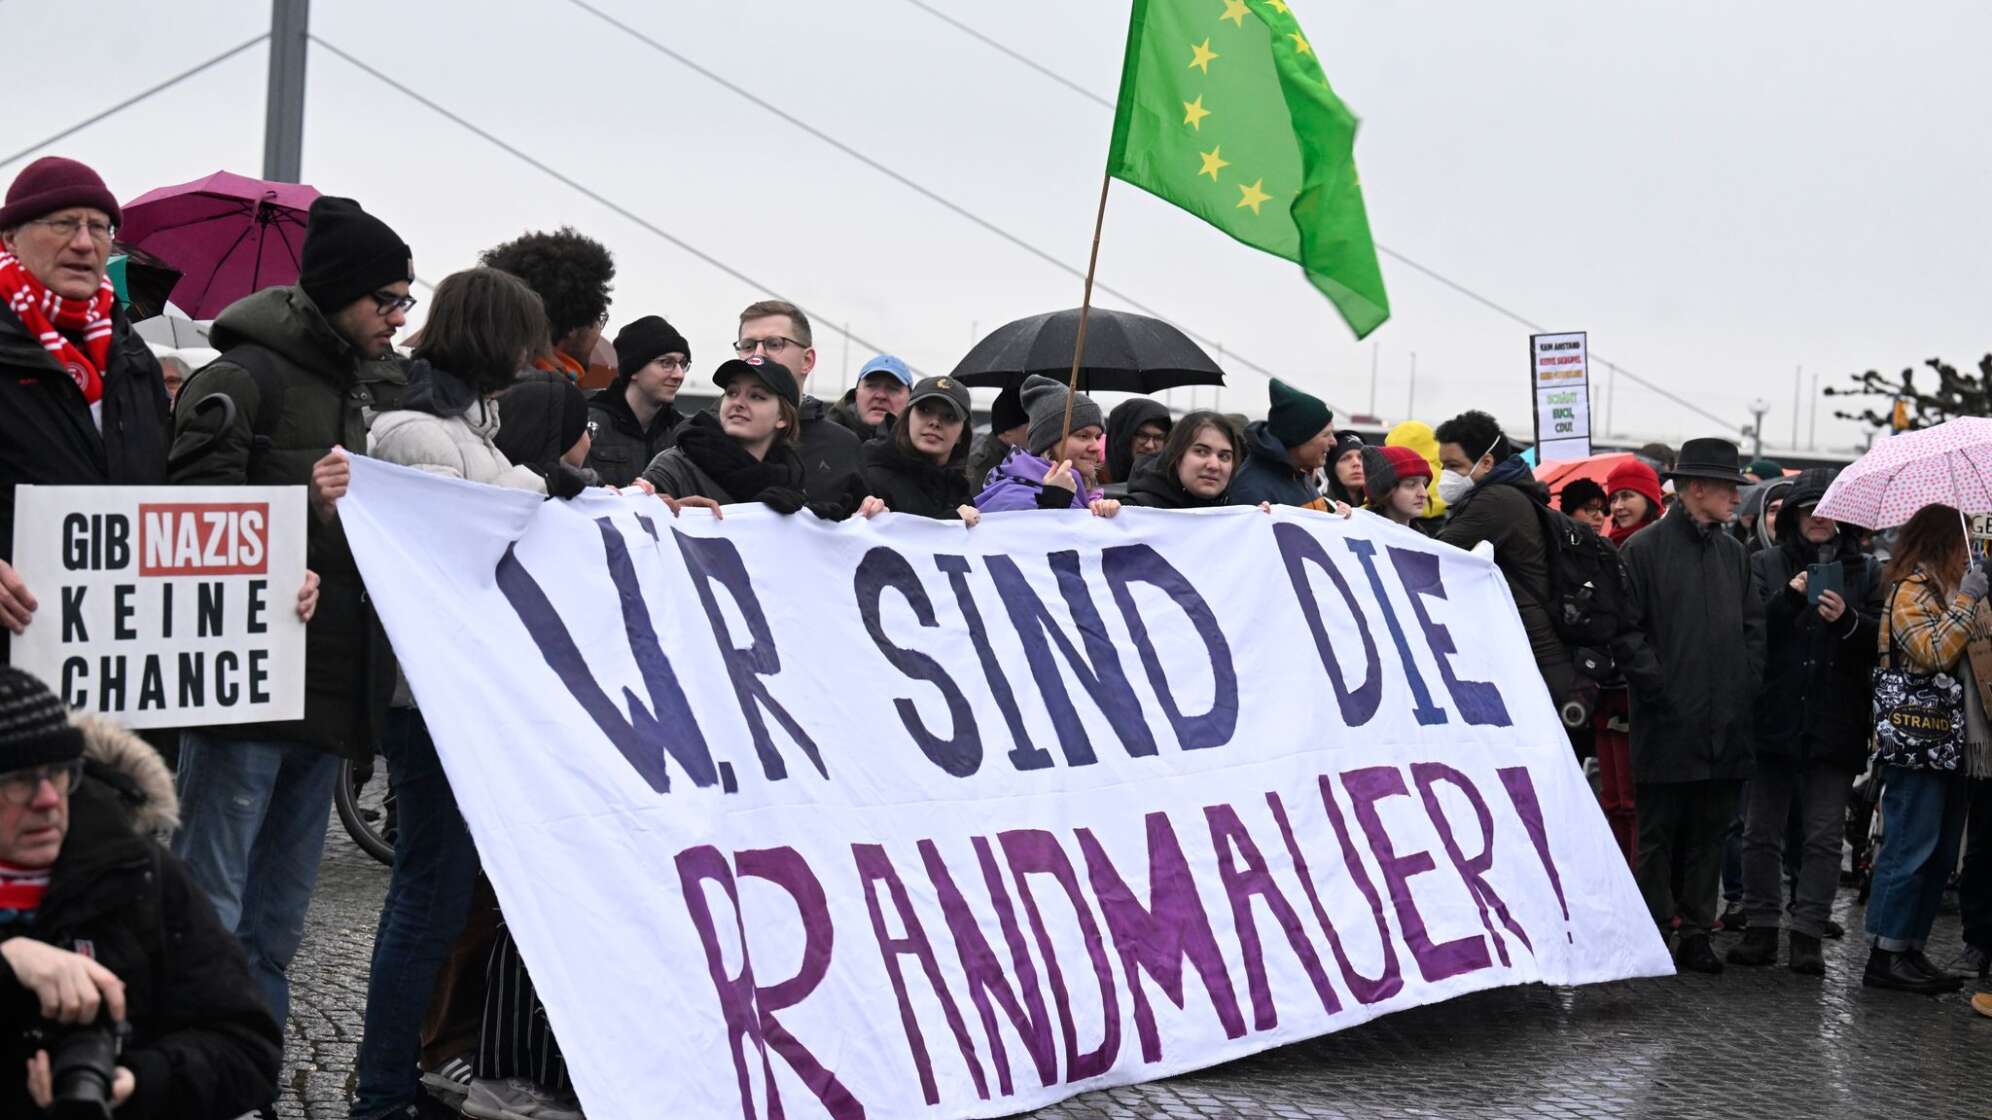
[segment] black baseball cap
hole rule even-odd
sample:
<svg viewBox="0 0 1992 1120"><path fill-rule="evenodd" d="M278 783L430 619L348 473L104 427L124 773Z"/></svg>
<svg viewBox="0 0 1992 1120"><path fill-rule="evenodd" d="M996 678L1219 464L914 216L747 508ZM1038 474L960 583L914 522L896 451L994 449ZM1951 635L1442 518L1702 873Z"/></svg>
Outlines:
<svg viewBox="0 0 1992 1120"><path fill-rule="evenodd" d="M716 371L712 381L723 389L739 376L750 375L762 381L778 396L799 408L801 395L798 381L786 365L757 354L750 357L728 359Z"/></svg>
<svg viewBox="0 0 1992 1120"><path fill-rule="evenodd" d="M966 422L972 414L970 394L968 388L956 379L944 376L924 378L914 385L906 407L910 408L927 399L942 399L947 401L955 408L958 418Z"/></svg>

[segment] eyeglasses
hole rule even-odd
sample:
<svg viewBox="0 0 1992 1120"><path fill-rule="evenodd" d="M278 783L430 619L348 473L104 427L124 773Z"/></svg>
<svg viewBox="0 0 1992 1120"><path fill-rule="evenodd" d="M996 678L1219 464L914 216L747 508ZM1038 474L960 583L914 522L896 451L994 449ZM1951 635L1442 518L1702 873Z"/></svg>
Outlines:
<svg viewBox="0 0 1992 1120"><path fill-rule="evenodd" d="M25 806L33 801L44 781L50 782L58 795L67 795L82 777L84 764L81 758L65 763L31 768L0 774L0 800L15 806Z"/></svg>
<svg viewBox="0 0 1992 1120"><path fill-rule="evenodd" d="M375 292L371 296L376 305L377 313L384 316L398 311L405 312L411 310L419 301L411 295L395 295L391 293Z"/></svg>
<svg viewBox="0 0 1992 1120"><path fill-rule="evenodd" d="M657 357L655 361L664 371L689 371L690 366L689 359L669 355Z"/></svg>
<svg viewBox="0 0 1992 1120"><path fill-rule="evenodd" d="M37 219L27 223L45 227L66 242L73 239L78 231L86 229L93 241L100 245L109 245L115 232L115 226L106 221L71 217L54 219Z"/></svg>
<svg viewBox="0 0 1992 1120"><path fill-rule="evenodd" d="M771 355L778 354L790 346L805 347L802 342L779 335L766 338L737 340L733 345L737 353L743 357L752 353L758 348Z"/></svg>

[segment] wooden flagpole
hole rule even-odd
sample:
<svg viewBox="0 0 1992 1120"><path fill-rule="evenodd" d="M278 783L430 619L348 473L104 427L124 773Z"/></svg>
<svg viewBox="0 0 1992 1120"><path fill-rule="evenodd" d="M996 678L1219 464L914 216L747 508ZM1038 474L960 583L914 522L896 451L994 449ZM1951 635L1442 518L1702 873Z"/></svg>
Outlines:
<svg viewBox="0 0 1992 1120"><path fill-rule="evenodd" d="M1059 444L1060 451L1070 432L1070 426L1077 389L1077 381L1082 363L1090 311L1090 299L1093 288L1105 211L1112 175L1104 174L1085 279L1074 353L1068 381L1068 392Z"/></svg>

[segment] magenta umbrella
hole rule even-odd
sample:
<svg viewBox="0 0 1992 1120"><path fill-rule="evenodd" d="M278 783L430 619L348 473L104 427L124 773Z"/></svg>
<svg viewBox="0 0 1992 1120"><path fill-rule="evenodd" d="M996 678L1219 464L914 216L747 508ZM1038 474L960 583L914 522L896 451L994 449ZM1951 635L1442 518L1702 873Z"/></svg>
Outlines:
<svg viewBox="0 0 1992 1120"><path fill-rule="evenodd" d="M153 190L124 205L120 240L152 254L183 273L171 296L173 302L195 320L209 320L230 303L263 288L294 283L299 275L299 258L310 206L320 193L308 185L268 182L219 171L200 180Z"/></svg>

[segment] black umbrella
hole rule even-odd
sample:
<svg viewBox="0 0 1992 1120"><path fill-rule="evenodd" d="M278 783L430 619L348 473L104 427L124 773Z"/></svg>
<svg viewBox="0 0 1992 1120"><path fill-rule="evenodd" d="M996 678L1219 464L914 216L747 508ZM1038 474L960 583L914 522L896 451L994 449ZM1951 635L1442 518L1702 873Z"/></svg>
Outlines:
<svg viewBox="0 0 1992 1120"><path fill-rule="evenodd" d="M1182 331L1158 319L1095 307L1089 313L1085 350L1077 382L1082 391L1113 391L1146 394L1183 385L1223 385L1225 377L1214 361ZM1004 386L1035 373L1064 382L1070 377L1081 314L1078 308L1025 317L1002 326L979 341L954 369L952 376L968 386Z"/></svg>

